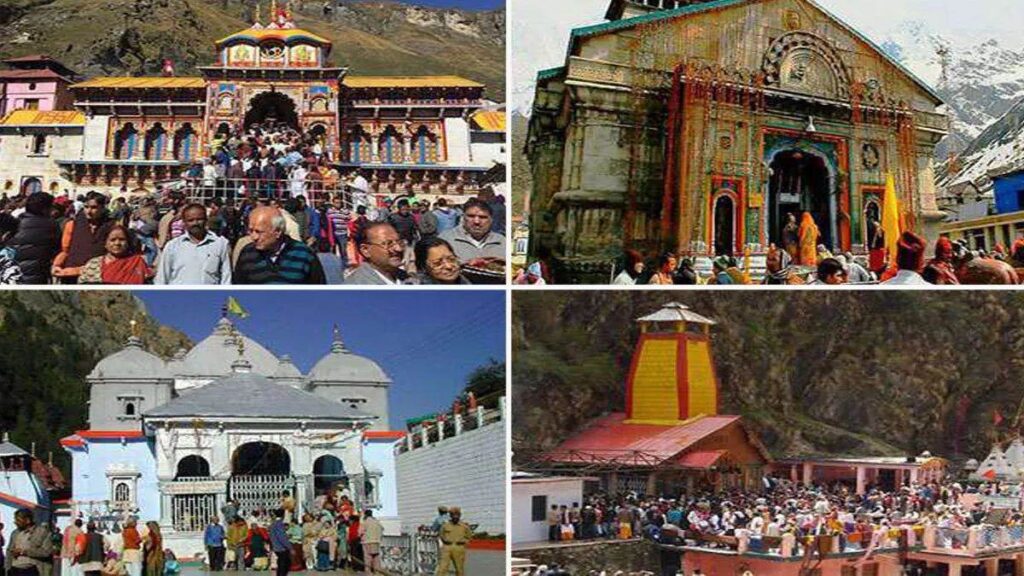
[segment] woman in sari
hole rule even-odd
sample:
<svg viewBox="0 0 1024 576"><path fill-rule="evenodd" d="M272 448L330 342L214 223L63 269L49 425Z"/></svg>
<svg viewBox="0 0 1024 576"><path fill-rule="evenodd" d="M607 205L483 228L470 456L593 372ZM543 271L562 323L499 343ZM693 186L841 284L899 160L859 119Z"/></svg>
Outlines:
<svg viewBox="0 0 1024 576"><path fill-rule="evenodd" d="M809 212L803 212L802 219L799 230L799 258L798 263L804 266L817 266L817 249L820 232L813 218Z"/></svg>
<svg viewBox="0 0 1024 576"><path fill-rule="evenodd" d="M133 235L124 225L116 224L109 229L105 242L106 253L91 259L81 268L78 283L85 284L141 285L151 278L154 273L139 250Z"/></svg>
<svg viewBox="0 0 1024 576"><path fill-rule="evenodd" d="M159 526L156 521L151 521L146 524L148 531L146 535L143 539L144 551L144 571L145 576L164 576L165 560L162 538Z"/></svg>

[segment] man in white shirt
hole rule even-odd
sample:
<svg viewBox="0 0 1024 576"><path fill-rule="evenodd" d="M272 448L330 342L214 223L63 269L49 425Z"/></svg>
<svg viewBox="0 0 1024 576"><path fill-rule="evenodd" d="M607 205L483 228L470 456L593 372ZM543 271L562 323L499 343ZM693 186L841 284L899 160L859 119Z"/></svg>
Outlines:
<svg viewBox="0 0 1024 576"><path fill-rule="evenodd" d="M231 284L232 274L228 240L207 230L207 211L201 204L194 203L185 207L182 212L182 217L187 233L167 242L159 258L155 283L159 285L224 285Z"/></svg>

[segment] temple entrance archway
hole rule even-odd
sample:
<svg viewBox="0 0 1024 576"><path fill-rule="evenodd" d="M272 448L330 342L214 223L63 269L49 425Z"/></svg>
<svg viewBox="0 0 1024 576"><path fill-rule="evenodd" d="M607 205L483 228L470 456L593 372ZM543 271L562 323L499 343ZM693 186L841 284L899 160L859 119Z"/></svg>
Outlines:
<svg viewBox="0 0 1024 576"><path fill-rule="evenodd" d="M724 255L733 256L736 248L735 216L736 212L735 203L732 197L726 193L721 193L713 203L713 248L716 256Z"/></svg>
<svg viewBox="0 0 1024 576"><path fill-rule="evenodd" d="M260 441L242 444L234 452L231 460L232 476L286 475L291 474L291 459L287 450L278 444Z"/></svg>
<svg viewBox="0 0 1024 576"><path fill-rule="evenodd" d="M278 125L284 125L297 130L299 126L296 102L288 96L280 92L272 91L266 91L256 95L250 100L248 109L245 115L244 124L246 128L255 124L267 125L271 124Z"/></svg>
<svg viewBox="0 0 1024 576"><path fill-rule="evenodd" d="M771 158L768 209L768 242L783 246L782 233L789 214L793 214L799 224L803 212L810 212L820 231L818 243L834 249L838 243L837 232L835 181L825 156L800 149L787 149L777 153Z"/></svg>
<svg viewBox="0 0 1024 576"><path fill-rule="evenodd" d="M313 469L314 491L317 496L327 493L330 488L338 484L347 482L347 476L342 461L337 457L330 455L322 455L314 461Z"/></svg>
<svg viewBox="0 0 1024 576"><path fill-rule="evenodd" d="M240 509L246 512L258 510L271 511L281 506L283 492L288 491L298 501L295 478L291 473L291 458L287 450L279 444L268 442L258 441L242 444L232 453L231 464L232 472L228 487L230 498L238 500Z"/></svg>

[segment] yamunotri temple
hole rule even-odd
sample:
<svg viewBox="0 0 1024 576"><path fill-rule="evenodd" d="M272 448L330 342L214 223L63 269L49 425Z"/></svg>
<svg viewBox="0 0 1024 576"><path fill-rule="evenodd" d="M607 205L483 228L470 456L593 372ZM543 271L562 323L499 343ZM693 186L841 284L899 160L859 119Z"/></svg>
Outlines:
<svg viewBox="0 0 1024 576"><path fill-rule="evenodd" d="M99 77L77 82L74 71L43 55L6 60L9 70L0 71L0 190L8 195L39 190L76 193L96 189L116 194L123 186L130 191L180 177L192 163L210 155L215 135L271 120L317 134L343 176L358 169L373 193L392 194L405 192L450 195L474 193L486 178L505 171L505 116L502 108L484 98L485 85L457 76L351 76L347 68L330 66L331 41L295 26L290 9L273 4L270 23L254 22L251 27L216 42L216 63L199 68L201 77L176 77L169 61L160 77Z"/></svg>
<svg viewBox="0 0 1024 576"><path fill-rule="evenodd" d="M527 146L534 182L530 204L531 255L550 260L558 282L607 282L613 266L629 248L650 256L664 250L700 255L763 253L771 242L779 245L788 214L811 213L821 232L820 243L834 249L862 252L866 242L868 217L880 218L886 175L893 174L904 222L933 240L941 215L935 202L933 150L947 131L948 118L936 111L943 104L936 93L868 39L811 0L612 0L604 23L572 30L564 66L539 72Z"/></svg>

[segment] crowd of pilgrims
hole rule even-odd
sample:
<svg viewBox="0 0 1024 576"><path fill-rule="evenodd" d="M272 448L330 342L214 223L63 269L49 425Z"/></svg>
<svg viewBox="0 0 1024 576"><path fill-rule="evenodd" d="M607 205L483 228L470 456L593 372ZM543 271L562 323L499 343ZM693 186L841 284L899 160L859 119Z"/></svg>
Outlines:
<svg viewBox="0 0 1024 576"><path fill-rule="evenodd" d="M338 259L343 278L331 278L334 283L371 284L465 284L503 277L505 262L505 199L488 187L462 204L449 206L445 198L419 200L411 193L383 199L370 194L366 180L356 172L342 180L316 134L301 135L288 127L262 131L257 125L244 132L216 134L212 156L194 164L186 174L184 188L172 189L158 185L153 193L131 193L125 188L113 201L99 191L73 197L66 192L57 197L45 192L0 198L0 284L216 284L327 283L321 258L331 253Z"/></svg>
<svg viewBox="0 0 1024 576"><path fill-rule="evenodd" d="M379 571L383 527L370 510L359 511L349 496L347 487L319 496L308 510L301 514L288 490L282 494L280 506L271 511L260 509L248 511L241 509L237 501L229 501L221 509L221 516L210 518L203 532L207 568L218 572L228 567L241 571L276 570L278 574L305 570L327 571L337 569ZM4 543L0 530L0 574L7 576L50 576L58 573L62 576L177 576L182 570L177 558L164 541L159 524L154 521L142 523L128 513L118 522L78 517L62 531L48 524L35 523L31 509L21 509L14 515L18 530L10 543ZM433 525L423 529L437 532L448 519L447 509L442 507ZM288 566L278 566L278 552L284 543L274 542L287 537Z"/></svg>
<svg viewBox="0 0 1024 576"><path fill-rule="evenodd" d="M570 506L552 506L547 519L550 541L574 540L647 538L664 543L681 543L717 547L715 537L747 535L753 548L760 539L792 534L799 539L810 536L833 536L850 541L859 540L865 548L872 532L895 528L931 525L941 528L961 529L986 523L993 505L976 502L968 506L961 504L961 496L969 492L990 495L1020 494L1020 486L991 484L972 487L950 482L905 485L895 490L883 490L875 486L859 496L845 485L807 486L774 479L771 488L761 492L740 491L705 492L667 497L651 497L634 493L618 494L595 493ZM1024 525L1019 506L1000 522L1005 525Z"/></svg>
<svg viewBox="0 0 1024 576"><path fill-rule="evenodd" d="M1015 285L1024 277L1024 238L1019 239L1008 249L998 243L991 251L973 250L962 240L952 241L947 237L941 237L935 242L931 259L927 258L928 248L926 239L913 232L903 232L898 239L895 258L891 258L886 248L884 232L876 220L869 222L868 255L856 256L850 252L833 254L820 240L812 218L805 212L803 224L797 226L795 218L790 214L791 233L783 235L783 246L770 245L766 251L764 275L750 273L750 259L729 254L729 250L713 259L709 276L698 273L696 259L690 255L667 252L656 258L646 258L634 249L626 252L612 284L691 285L701 284L726 285L762 284L769 285L874 285Z"/></svg>

